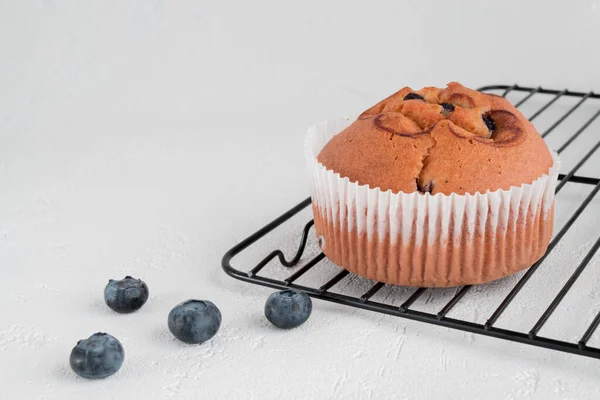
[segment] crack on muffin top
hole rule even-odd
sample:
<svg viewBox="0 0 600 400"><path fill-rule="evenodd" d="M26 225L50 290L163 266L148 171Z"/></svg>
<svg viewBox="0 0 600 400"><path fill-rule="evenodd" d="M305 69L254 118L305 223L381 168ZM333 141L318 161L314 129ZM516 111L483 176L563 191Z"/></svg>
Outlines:
<svg viewBox="0 0 600 400"><path fill-rule="evenodd" d="M457 83L450 83L446 89L428 87L415 91L408 87L404 88L365 111L357 118L361 120L372 120L373 125L377 130L404 137L416 137L429 134L441 121L448 121L448 130L459 137L498 147L503 147L517 145L522 139L525 128L517 116L509 110L515 108L502 97L470 90Z"/></svg>
<svg viewBox="0 0 600 400"><path fill-rule="evenodd" d="M389 190L395 193L448 194L483 193L531 182L547 172L552 165L552 155L534 126L505 98L475 91L456 83L451 83L444 89L429 87L416 91L406 87L368 109L355 121L330 139L319 152L317 159L323 166L354 182L384 191Z"/></svg>

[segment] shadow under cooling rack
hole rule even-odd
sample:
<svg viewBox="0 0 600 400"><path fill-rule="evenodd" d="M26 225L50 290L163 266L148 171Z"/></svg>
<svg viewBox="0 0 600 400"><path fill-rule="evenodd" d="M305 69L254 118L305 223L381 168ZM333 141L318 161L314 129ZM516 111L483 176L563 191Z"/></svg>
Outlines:
<svg viewBox="0 0 600 400"><path fill-rule="evenodd" d="M316 284L298 284L301 278L327 259L320 250L299 266L307 252L308 241L313 224L312 219L298 231L301 236L297 252L289 259L280 249L274 249L257 264L243 271L232 267L231 261L274 230L310 209L310 197L304 200L270 223L238 244L225 254L222 261L222 267L227 274L240 280L277 289L294 288L304 291L312 297L354 307L512 341L600 359L600 348L587 346L600 322L600 293L592 311L595 315L574 341L539 335L540 331L551 318L589 264L600 247L600 230L593 226L592 233L596 239L575 264L571 273L552 294L554 298L540 306L542 311L527 329L508 329L497 326L498 321L537 271L550 263L549 259L557 247L568 240L571 229L593 200L600 189L600 179L581 172L600 146L600 135L596 135L593 144L577 141L600 115L600 95L590 92L578 92L506 85L483 86L480 91L495 93L508 98L531 120L535 122L541 134L561 156L567 174L561 174L556 189L558 203L558 195L565 187L576 186L584 192L566 213L563 222L550 243L546 254L525 272L512 278L508 294L499 299L482 322L474 322L459 318L452 318L447 315L464 300L476 308L487 287L483 285L469 285L458 288L433 312L425 312L414 306L430 288L403 288L410 293L398 304L374 300L376 295L390 286L380 282L374 282L358 277L338 267L333 277L328 276ZM359 294L346 292L341 282L352 278L363 280L364 291ZM265 274L266 268L275 259L279 259L278 274ZM579 149L567 157L563 153L578 145ZM567 134L549 135L558 130L570 132ZM583 314L591 310L578 310ZM333 292L334 287L342 289Z"/></svg>

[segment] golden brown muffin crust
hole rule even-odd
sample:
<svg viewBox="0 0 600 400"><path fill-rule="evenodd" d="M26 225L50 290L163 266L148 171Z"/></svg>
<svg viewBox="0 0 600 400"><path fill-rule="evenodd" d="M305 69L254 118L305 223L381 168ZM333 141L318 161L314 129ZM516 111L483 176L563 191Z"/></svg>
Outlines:
<svg viewBox="0 0 600 400"><path fill-rule="evenodd" d="M429 87L416 91L406 87L363 112L354 123L334 137L320 152L318 159L324 166L355 182L395 192L455 193L459 194L492 191L530 183L547 172L552 165L552 156L545 143L530 122L505 98L468 89L458 83L452 82L444 89Z"/></svg>

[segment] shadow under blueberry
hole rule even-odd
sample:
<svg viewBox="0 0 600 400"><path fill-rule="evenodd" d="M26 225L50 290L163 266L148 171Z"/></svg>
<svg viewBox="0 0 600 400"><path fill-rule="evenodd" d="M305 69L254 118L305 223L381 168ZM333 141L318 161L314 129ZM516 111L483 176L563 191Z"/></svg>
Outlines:
<svg viewBox="0 0 600 400"><path fill-rule="evenodd" d="M114 375L105 378L99 379L87 379L79 376L69 367L68 356L64 363L58 364L50 370L49 377L54 380L63 382L68 381L76 383L95 384L93 383L99 384L101 382L109 380L114 378L114 376L119 374L118 372Z"/></svg>
<svg viewBox="0 0 600 400"><path fill-rule="evenodd" d="M239 322L239 326L242 326L246 329L257 331L266 331L264 330L272 331L276 331L280 330L280 329L272 325L267 319L264 314L264 310L261 310L246 314Z"/></svg>
<svg viewBox="0 0 600 400"><path fill-rule="evenodd" d="M159 327L152 331L151 336L154 342L160 345L165 348L175 349L180 348L198 348L203 345L210 342L212 339L200 344L189 344L179 340L170 332L167 326Z"/></svg>
<svg viewBox="0 0 600 400"><path fill-rule="evenodd" d="M122 315L112 310L105 304L104 300L100 298L101 299L95 299L89 302L88 309L88 310L93 312L96 314L106 316L117 316Z"/></svg>
<svg viewBox="0 0 600 400"><path fill-rule="evenodd" d="M51 369L49 374L52 379L57 380L63 381L68 380L75 382L76 381L81 381L85 379L76 375L71 369L68 363L68 356L66 361L62 363L58 364L53 368Z"/></svg>
<svg viewBox="0 0 600 400"><path fill-rule="evenodd" d="M189 345L176 339L171 333L166 325L157 328L153 330L151 336L154 342L169 348L180 347L191 347L194 345Z"/></svg>

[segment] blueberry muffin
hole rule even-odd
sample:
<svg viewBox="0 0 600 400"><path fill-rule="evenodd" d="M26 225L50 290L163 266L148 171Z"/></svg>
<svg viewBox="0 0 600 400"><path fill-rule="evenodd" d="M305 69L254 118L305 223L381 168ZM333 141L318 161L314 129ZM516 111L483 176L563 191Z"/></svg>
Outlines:
<svg viewBox="0 0 600 400"><path fill-rule="evenodd" d="M356 274L391 284L434 287L481 283L501 278L528 267L543 255L552 235L554 190L559 164L557 156L551 152L532 124L505 98L468 89L458 83L450 83L446 89L429 87L416 91L406 87L368 109L346 127L331 123L312 127L307 138L307 156L312 178L312 192L316 231L321 240L323 251L331 261Z"/></svg>

